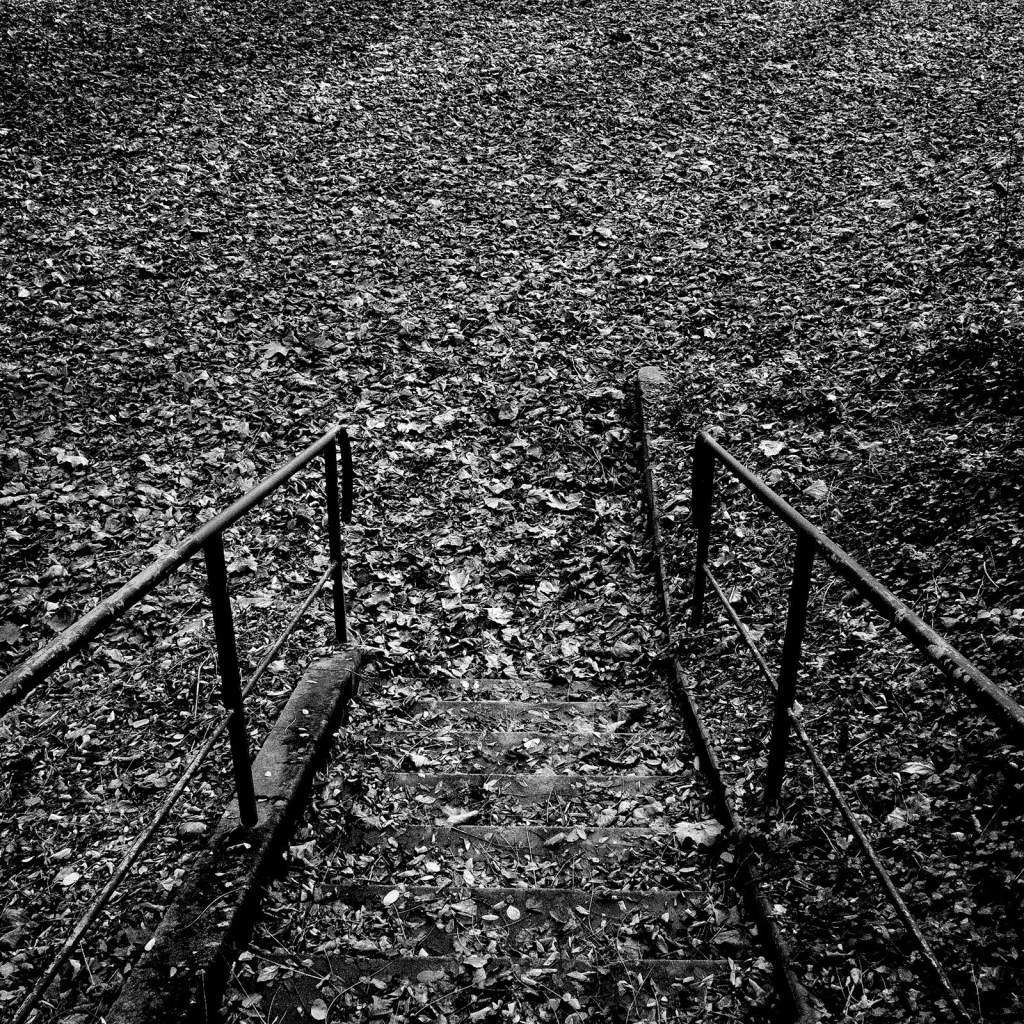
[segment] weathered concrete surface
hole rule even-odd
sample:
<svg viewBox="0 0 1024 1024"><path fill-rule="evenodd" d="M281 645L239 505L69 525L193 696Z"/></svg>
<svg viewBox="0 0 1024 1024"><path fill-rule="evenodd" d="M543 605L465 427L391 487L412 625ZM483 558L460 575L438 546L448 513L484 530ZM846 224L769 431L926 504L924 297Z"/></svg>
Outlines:
<svg viewBox="0 0 1024 1024"><path fill-rule="evenodd" d="M677 781L674 777L662 775L593 775L505 774L470 772L411 773L399 771L388 776L391 787L431 792L441 799L454 799L467 790L476 790L496 796L510 795L522 801L542 801L554 796L595 796L611 793L619 797L652 791L665 786L670 786Z"/></svg>
<svg viewBox="0 0 1024 1024"><path fill-rule="evenodd" d="M283 972L260 988L264 1006L272 1006L275 1024L301 1024L326 1006L331 1020L412 1019L412 1000L451 1020L495 1019L501 1006L513 1004L529 1019L547 1019L552 998L572 1020L702 1019L711 992L733 992L742 974L728 956L752 963L746 932L724 925L723 868L693 837L707 821L706 796L694 773L691 749L669 704L647 689L583 694L570 700L565 686L535 679L494 680L417 678L392 681L393 692L407 696L398 719L367 703L368 720L345 732L334 778L348 812L347 829L335 838L337 854L316 871L311 897L320 944L300 970Z"/></svg>
<svg viewBox="0 0 1024 1024"><path fill-rule="evenodd" d="M538 719L546 723L558 720L571 724L584 720L594 720L607 710L607 704L596 701L533 700L529 701L466 699L419 701L409 707L410 716L426 714L445 718L450 721L508 721Z"/></svg>
<svg viewBox="0 0 1024 1024"><path fill-rule="evenodd" d="M258 824L247 833L240 826L236 802L229 805L206 851L193 869L106 1017L108 1024L160 1024L214 1020L225 988L230 965L237 950L249 939L263 887L292 832L308 796L316 768L322 762L354 692L360 657L356 651L321 660L307 669L253 763L253 773L259 813Z"/></svg>
<svg viewBox="0 0 1024 1024"><path fill-rule="evenodd" d="M587 1003L597 1002L606 1008L606 1014L586 1018L596 1021L674 1019L636 1016L638 999L633 993L641 980L646 985L688 994L691 1002L703 1001L703 981L730 976L731 964L725 959L650 959L622 960L598 967L588 958L515 957L488 955L468 960L486 962L483 973L464 962L466 957L437 956L384 959L368 957L316 956L311 973L290 978L281 990L290 996L275 1007L279 1024L307 1024L311 1019L308 1008L322 994L313 971L332 978L339 989L374 992L396 982L433 989L446 985L462 990L473 990L484 973L493 985L498 978L522 991L540 988L558 995L570 994ZM368 1019L341 1017L342 1020Z"/></svg>

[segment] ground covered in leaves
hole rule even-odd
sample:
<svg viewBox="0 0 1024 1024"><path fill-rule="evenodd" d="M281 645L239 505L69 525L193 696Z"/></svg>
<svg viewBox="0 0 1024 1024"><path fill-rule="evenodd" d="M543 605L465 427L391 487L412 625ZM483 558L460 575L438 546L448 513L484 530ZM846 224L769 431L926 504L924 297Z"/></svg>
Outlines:
<svg viewBox="0 0 1024 1024"><path fill-rule="evenodd" d="M752 941L731 877L731 857L716 843L722 828L709 814L690 749L663 687L645 686L640 678L617 690L606 673L585 673L597 696L616 694L625 702L596 716L583 702L571 723L543 721L540 733L490 733L488 743L456 731L469 723L436 706L437 695L454 695L474 682L442 677L368 680L307 821L289 852L282 878L271 888L259 934L236 964L229 999L233 1020L290 1021L295 999L330 1019L485 1020L557 1021L608 1020L760 1020L770 1005L771 971ZM566 771L595 777L624 772L657 783L626 792L615 784L591 789L587 801L571 791L538 795L534 789L566 778ZM652 962L695 957L716 959L722 967L686 985L648 977ZM437 775L397 792L389 776L395 772L480 771L478 779L436 786ZM443 971L431 960L399 982L388 976L389 958L449 957ZM523 730L535 699L501 726ZM637 834L626 846L600 845L621 828ZM505 678L502 690L531 694L531 684ZM472 688L464 690L462 710L476 706ZM529 842L501 827L514 822ZM642 894L667 888L649 905ZM636 721L655 730L632 733Z"/></svg>
<svg viewBox="0 0 1024 1024"><path fill-rule="evenodd" d="M352 571L360 592L352 613L361 646L375 653L380 672L363 689L306 827L291 850L290 870L269 895L267 922L237 967L229 1000L234 1020L290 1021L278 986L308 977L331 1020L362 1013L380 1019L570 1021L588 1020L575 993L557 989L557 958L577 958L596 986L613 966L640 958L736 957L734 968L707 979L680 1020L748 1020L763 1012L768 971L753 951L727 861L695 849L712 844L720 831L695 768L693 750L655 664L663 646L641 540L638 478L627 440L629 405L605 367L548 373L543 354L530 369L493 358L491 346L462 347L456 365L426 386L410 381L402 413L417 424L417 443L378 463L368 493L375 530L359 527ZM572 723L530 735L528 722L509 717L485 742L429 699L459 695L482 675L503 675L502 689L537 699L523 678L540 679L583 698L611 698L615 717L589 721L583 704ZM686 927L641 913L607 920L536 902L528 933L506 937L504 912L479 916L479 886L566 888L610 897L667 889L692 892ZM396 829L424 820L438 824L551 828L545 847L502 855L457 844L441 853L426 836L413 855L403 846L345 844L354 831ZM370 1000L340 975L334 959L361 954L417 957L434 950L438 929L467 972L454 993L431 982L372 987ZM656 829L625 856L603 860L591 848L576 858L565 854L599 828ZM603 1020L643 1020L658 1015L658 998L636 970L619 1016L606 1001ZM359 900L332 905L331 890L354 879L382 885ZM493 407L454 381L486 375L501 392ZM535 798L521 786L567 780L578 788ZM503 962L508 953L548 957L529 972ZM418 474L432 483L431 493L409 500L408 482ZM439 788L435 773L477 773ZM401 790L390 781L394 772L409 773ZM643 729L634 743L628 730L634 717ZM577 426L589 418L596 426L585 436ZM431 415L442 404L459 413Z"/></svg>
<svg viewBox="0 0 1024 1024"><path fill-rule="evenodd" d="M921 611L1005 686L1018 692L1024 622L1020 533L1021 3L801 2L436 4L95 2L73 8L46 0L15 0L0 11L0 510L0 659L11 666L341 414L359 428L360 472L379 498L364 496L353 551L360 638L397 664L443 653L466 671L590 659L588 644L623 657L660 653L623 600L555 527L536 566L494 563L495 597L477 606L434 572L467 545L460 522L397 559L380 508L447 507L431 472L466 425L493 433L474 450L459 449L463 489L512 522L534 504L600 527L603 480L631 455L615 387L639 363L673 364L681 384L675 422L681 449L692 427L707 423ZM3 746L0 1006L12 1006L209 726L216 681L200 575L183 573L0 727ZM1020 803L1017 764L898 659L866 683L859 612L852 632L825 636L821 677L846 658L846 683L819 694L824 710L860 708L848 745L876 816L911 811L891 843L925 893L969 1004L1011 1019L1020 942L981 908L991 892L1021 879L1003 839ZM154 850L50 998L53 1019L95 1020L148 935L227 787L216 766L187 797L180 831ZM323 565L321 484L309 474L228 541L243 645L254 661L295 593ZM834 1019L929 1019L915 974L872 974L874 947L849 955L881 904L850 878L842 890L789 884L788 904L841 901L833 935L793 925L814 989ZM574 613L507 640L519 603L571 601ZM571 470L531 454L528 428L554 430L574 457ZM302 634L291 664L328 644L324 619ZM423 629L407 589L416 577L438 607ZM794 844L792 877L812 877L821 849ZM680 477L666 510L685 538L686 481ZM285 663L258 706L268 716L287 684ZM929 859L947 847L963 860L951 879ZM885 735L921 733L921 748L898 754ZM765 609L742 568L732 584ZM623 534L608 558L634 558ZM977 808L947 811L953 797Z"/></svg>

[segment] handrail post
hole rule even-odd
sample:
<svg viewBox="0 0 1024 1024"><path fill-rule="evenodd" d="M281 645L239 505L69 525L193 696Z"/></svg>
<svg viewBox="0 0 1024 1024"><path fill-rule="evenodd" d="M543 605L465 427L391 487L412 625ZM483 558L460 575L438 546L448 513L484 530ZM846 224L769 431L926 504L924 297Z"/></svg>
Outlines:
<svg viewBox="0 0 1024 1024"><path fill-rule="evenodd" d="M704 569L708 560L713 504L715 468L714 455L699 434L693 447L691 490L691 509L697 536L693 591L690 621L691 627L697 627L702 621L705 602L706 579Z"/></svg>
<svg viewBox="0 0 1024 1024"><path fill-rule="evenodd" d="M336 442L341 454L341 522L346 525L350 524L352 519L354 484L354 477L351 442L346 430L342 429L336 437Z"/></svg>
<svg viewBox="0 0 1024 1024"><path fill-rule="evenodd" d="M810 535L797 533L786 629L774 705L774 711L765 782L764 797L766 805L772 805L780 799L789 742L790 726L789 713L796 699L796 686L806 622L816 545Z"/></svg>
<svg viewBox="0 0 1024 1024"><path fill-rule="evenodd" d="M203 548L207 571L208 585L218 655L222 702L230 714L228 729L235 779L240 821L246 829L253 828L258 820L236 644L231 605L227 587L227 576L222 533L216 533L206 541Z"/></svg>
<svg viewBox="0 0 1024 1024"><path fill-rule="evenodd" d="M341 527L341 511L339 506L337 446L333 441L324 451L325 463L325 483L327 502L329 552L333 567L332 576L332 595L336 642L339 647L348 644L348 635L344 587L344 567Z"/></svg>

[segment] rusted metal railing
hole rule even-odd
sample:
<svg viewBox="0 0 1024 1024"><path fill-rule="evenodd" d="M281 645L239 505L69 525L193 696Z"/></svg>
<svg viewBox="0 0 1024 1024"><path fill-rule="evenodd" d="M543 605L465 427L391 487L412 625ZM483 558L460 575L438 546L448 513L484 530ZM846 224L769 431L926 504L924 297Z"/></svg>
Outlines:
<svg viewBox="0 0 1024 1024"><path fill-rule="evenodd" d="M774 719L787 718L794 699L813 562L816 556L848 584L946 676L949 681L1004 731L1009 739L1024 750L1024 709L975 665L958 652L865 569L706 433L700 432L693 451L692 504L697 535L696 564L690 625L698 626L703 618L716 462L720 464L796 534L797 544L782 661L778 679L780 695ZM773 743L767 787L769 794L779 795L789 732L788 725L773 726Z"/></svg>
<svg viewBox="0 0 1024 1024"><path fill-rule="evenodd" d="M814 1024L817 1018L793 963L790 947L775 918L775 913L765 896L760 869L754 857L743 855L737 859L737 877L748 908L755 922L763 950L773 964L782 998L789 1004L794 1024ZM650 450L644 396L644 369L636 375L635 406L639 427L640 453L649 538L657 595L667 642L672 647L674 617L661 528L661 516L655 472ZM730 792L723 779L714 743L702 717L680 660L672 658L672 671L675 694L710 790L715 815L730 833L736 831L742 824L734 809Z"/></svg>
<svg viewBox="0 0 1024 1024"><path fill-rule="evenodd" d="M321 454L326 458L326 470L329 540L332 561L341 544L340 522L349 523L351 516L353 480L350 443L347 432L338 424L288 463L205 524L175 548L153 562L112 595L102 601L43 648L24 661L0 682L0 717L19 703L28 693L51 675L202 549ZM335 601L343 602L341 561L334 571ZM336 612L338 643L347 643L343 610ZM342 493L339 505L336 448L340 448L343 462Z"/></svg>
<svg viewBox="0 0 1024 1024"><path fill-rule="evenodd" d="M800 720L797 701L799 669L814 567L816 557L847 583L906 638L1019 747L1024 748L1024 709L966 658L948 644L866 570L705 432L700 432L693 451L692 508L696 533L696 560L690 622L696 628L703 620L708 583L747 647L772 691L774 707L763 796L768 807L778 802L781 795L791 735L795 735L878 879L886 898L904 925L948 1002L953 1018L964 1022L972 1020L845 797L815 749ZM741 620L709 566L716 464L720 464L770 511L793 530L796 540L788 604L788 611L779 672L774 676L748 628Z"/></svg>
<svg viewBox="0 0 1024 1024"><path fill-rule="evenodd" d="M310 446L129 581L0 681L0 717L14 707L201 550L204 556L221 681L221 699L226 711L179 779L114 870L107 883L75 925L59 951L17 1010L13 1024L24 1022L108 902L225 731L229 736L239 816L242 827L252 829L260 820L254 792L244 701L312 603L331 580L336 644L348 644L344 586L344 551L341 525L351 522L353 483L351 445L344 427L335 425ZM290 479L321 455L324 459L330 563L267 652L243 688L241 678L225 560L223 533ZM339 497L339 452L341 464Z"/></svg>

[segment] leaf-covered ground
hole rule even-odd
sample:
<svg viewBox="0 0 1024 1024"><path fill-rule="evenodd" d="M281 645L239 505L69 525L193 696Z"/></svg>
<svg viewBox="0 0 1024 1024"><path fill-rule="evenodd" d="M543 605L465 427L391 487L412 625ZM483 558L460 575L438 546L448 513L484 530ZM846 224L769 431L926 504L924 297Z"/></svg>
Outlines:
<svg viewBox="0 0 1024 1024"><path fill-rule="evenodd" d="M235 965L229 1019L281 1022L305 1018L298 1005L333 1019L570 1021L744 1020L770 1019L770 969L753 947L721 849L707 849L722 829L709 815L686 738L662 687L645 687L641 673L617 689L607 673L580 672L600 702L575 702L576 713L539 711L539 699L555 698L565 687L517 677L478 684L445 676L371 679L364 687L304 829L291 848L284 877L271 887L260 932ZM466 734L466 715L496 690L527 699L501 727L540 726L535 738L529 732ZM713 960L707 974L671 973L677 960ZM547 787L559 781L581 786L589 780L589 798ZM652 784L628 790L612 780L621 771ZM483 773L438 784L439 772L449 768ZM419 966L392 978L390 960L402 957ZM414 774L396 791L394 769ZM436 702L441 695L459 702L458 713ZM666 973L656 980L650 973L660 963Z"/></svg>
<svg viewBox="0 0 1024 1024"><path fill-rule="evenodd" d="M724 945L738 965L708 981L672 1020L754 1020L765 1010L766 966L752 954L735 887L717 854L695 857L694 844L717 831L684 729L652 660L662 650L652 588L641 554L638 481L627 435L628 405L604 367L576 368L544 350L503 366L492 345L468 346L428 384L410 380L402 412L383 416L382 432L393 435L405 416L418 440L377 463L372 481L372 529L356 529L370 572L353 556L353 573L362 590L352 612L361 646L378 654L382 671L363 691L293 855L290 873L268 896L268 923L238 965L229 1002L236 1020L288 1021L292 1002L280 987L303 983L338 1020L356 1016L426 1020L580 1021L579 998L595 994L556 991L558 979L538 977L539 990L517 984L505 957L579 958L580 970L607 972L624 958L720 957ZM502 923L451 909L483 898L478 887L498 885L532 893L573 886L604 895L683 889L694 901L685 929L648 914L628 914L605 926L539 911L522 936L507 937ZM500 725L516 746L503 750L499 737L475 735L450 709L431 710L430 699L461 695L479 676L507 676L502 688L536 702L535 679L611 702L601 721L589 722L582 707L571 726L547 721L534 737L514 718ZM455 845L443 856L425 839L413 856L406 842L359 843L352 837L369 828L387 837L425 819L432 822L561 829L550 849L526 859L521 849L504 858ZM360 985L342 972L346 955L369 954L382 972L389 957L427 955L437 921L451 933L444 947L466 971L451 990L429 983ZM613 825L653 830L627 855L595 868L592 844L578 859L565 854L572 841ZM658 1013L659 997L633 972L630 991L603 1005L609 1021L641 1020ZM338 904L331 891L368 880L384 887ZM631 743L626 711L632 703L641 730ZM481 397L475 377L492 382L498 398ZM525 786L570 785L535 797ZM428 494L409 489L417 475L431 484Z"/></svg>
<svg viewBox="0 0 1024 1024"><path fill-rule="evenodd" d="M1020 2L815 2L386 4L152 2L67 4L14 0L0 9L0 544L0 665L11 665L341 414L359 428L360 471L390 506L455 508L432 488L432 467L465 423L496 434L463 467L465 489L515 518L520 503L552 501L596 519L595 487L631 453L612 389L639 363L671 364L679 381L680 459L691 427L709 422L793 500L813 484L819 522L1018 695L1024 621L1020 532L1021 241ZM0 998L11 1005L209 725L215 678L200 576L186 572L0 727L4 759ZM438 549L411 549L401 564L366 497L353 562L361 637L394 663L446 653L487 668L482 634L509 628L480 610L436 616L432 641L411 647L405 580L437 596ZM320 483L309 475L230 539L242 647L255 657L323 556ZM70 994L52 1014L91 1019L109 1001L199 840L185 833L158 846L63 981ZM954 755L892 753L889 768L931 756L948 790L977 781L978 826L951 827L970 893L1019 880L1019 867L985 868L1020 775L984 761L990 742L963 722L920 686L902 706L920 708L922 736L953 729ZM536 570L505 565L503 611L529 597L572 602L573 614L521 639L512 660L554 664L578 630L655 655L649 635L604 628L630 604L601 585L557 531ZM835 1019L926 1019L908 995L919 983L895 973L862 987L873 953L852 966L837 920L830 961L815 955L811 981ZM988 950L972 1001L1010 1017L1018 939L984 924L952 889L934 917ZM556 429L574 470L516 451L530 475L510 477L500 450L523 429ZM897 660L874 682L870 753L883 742L896 683L917 686ZM214 770L188 797L183 821L207 823L223 801L224 776ZM324 618L302 634L290 664L328 644ZM864 638L827 642L820 658L841 662ZM685 480L671 490L681 538L685 523ZM450 521L450 555L462 551L460 522ZM794 846L797 870L811 872L811 852ZM851 683L828 697L852 702ZM285 691L285 667L267 692Z"/></svg>

